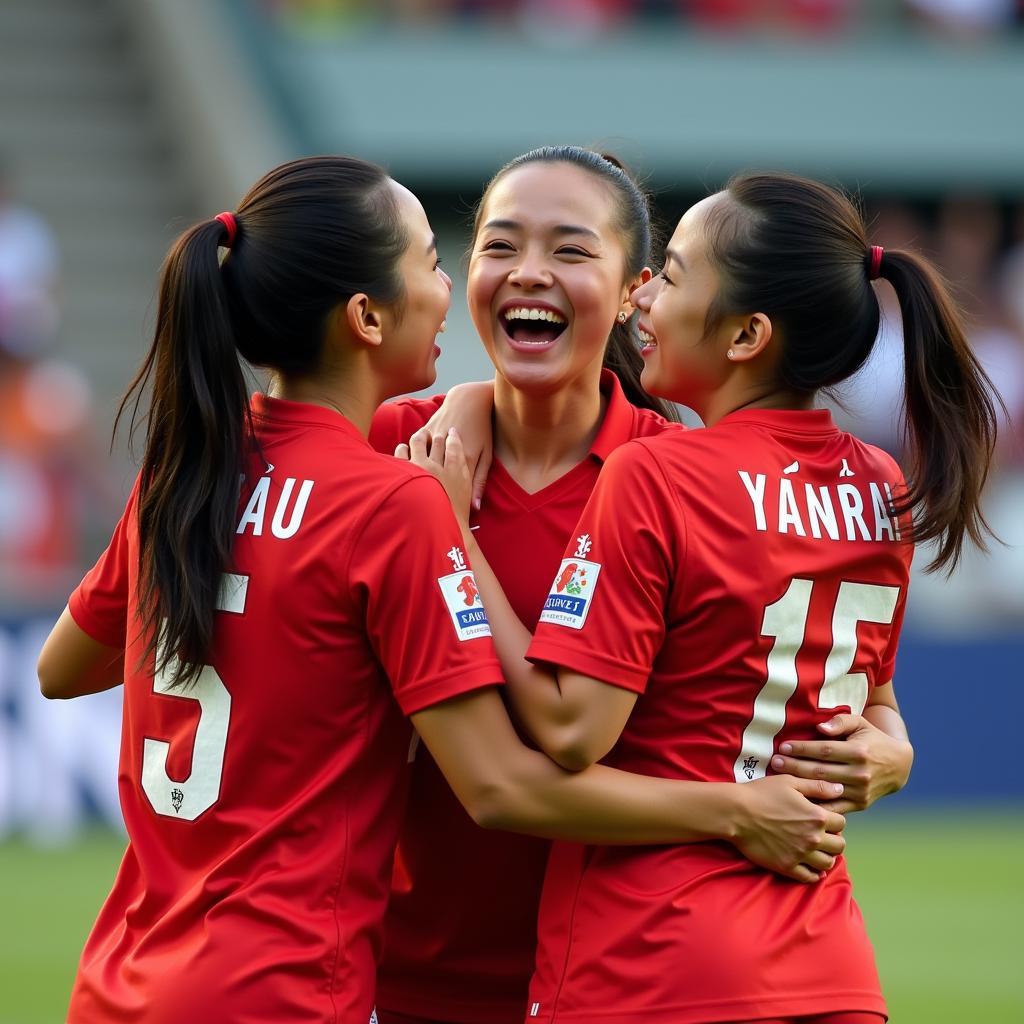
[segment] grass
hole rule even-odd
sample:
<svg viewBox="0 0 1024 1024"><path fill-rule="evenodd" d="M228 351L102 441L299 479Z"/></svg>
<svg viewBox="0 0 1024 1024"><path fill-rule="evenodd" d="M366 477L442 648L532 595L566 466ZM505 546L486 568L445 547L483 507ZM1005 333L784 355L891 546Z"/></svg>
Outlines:
<svg viewBox="0 0 1024 1024"><path fill-rule="evenodd" d="M852 822L848 832L851 868L880 966L894 1024L1018 1024L1024 1020L1024 982L1018 937L1024 910L1024 821L1018 807L999 814L953 808L924 812L891 809ZM19 842L0 843L0 1024L55 1024L62 1021L79 951L96 912L110 884L123 848L123 840L107 833L93 833L66 849L40 850Z"/></svg>

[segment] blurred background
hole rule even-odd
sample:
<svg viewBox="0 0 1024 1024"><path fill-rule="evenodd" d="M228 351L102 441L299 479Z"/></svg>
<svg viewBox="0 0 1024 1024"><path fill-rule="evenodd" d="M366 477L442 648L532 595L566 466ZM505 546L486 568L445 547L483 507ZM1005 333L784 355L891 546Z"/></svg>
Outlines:
<svg viewBox="0 0 1024 1024"><path fill-rule="evenodd" d="M506 159L537 145L571 141L615 152L646 180L665 226L735 170L751 166L796 170L839 183L862 197L878 245L915 245L940 262L969 315L971 340L1006 404L998 461L988 493L988 517L1002 540L986 555L971 552L951 579L915 575L896 684L918 753L907 790L851 823L849 856L896 1022L1024 1021L1017 935L1023 909L1024 809L1019 744L1024 698L1024 0L327 0L0 0L0 1024L61 1021L78 952L123 851L116 791L120 694L49 704L38 696L34 665L39 646L71 590L108 540L134 473L124 430L109 451L116 406L149 343L158 266L172 239L193 220L230 208L265 169L294 155L343 150L381 162L423 198L456 285L438 386L491 375L466 315L461 264L472 207L488 178ZM836 415L853 430L898 455L901 348L898 310L882 286L887 317L870 363L842 392Z"/></svg>

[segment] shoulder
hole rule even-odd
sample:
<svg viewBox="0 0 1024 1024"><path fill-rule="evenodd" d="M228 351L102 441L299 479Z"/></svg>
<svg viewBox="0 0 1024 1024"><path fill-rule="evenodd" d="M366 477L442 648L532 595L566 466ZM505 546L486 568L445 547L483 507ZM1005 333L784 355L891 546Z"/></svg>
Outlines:
<svg viewBox="0 0 1024 1024"><path fill-rule="evenodd" d="M425 424L442 404L446 396L442 393L428 398L404 398L382 404L374 413L369 438L371 446L376 450L390 455L395 446L408 440L409 436Z"/></svg>
<svg viewBox="0 0 1024 1024"><path fill-rule="evenodd" d="M684 432L688 429L684 424L669 420L653 410L634 406L633 438L651 437L666 434L670 435Z"/></svg>

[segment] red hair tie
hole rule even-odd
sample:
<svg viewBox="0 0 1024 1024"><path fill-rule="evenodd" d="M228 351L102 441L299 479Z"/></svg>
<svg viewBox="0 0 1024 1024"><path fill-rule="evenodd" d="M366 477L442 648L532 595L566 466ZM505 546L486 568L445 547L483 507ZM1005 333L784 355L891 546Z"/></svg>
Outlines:
<svg viewBox="0 0 1024 1024"><path fill-rule="evenodd" d="M881 263L884 251L882 246L874 245L870 247L870 259L868 275L870 280L874 280L879 279Z"/></svg>
<svg viewBox="0 0 1024 1024"><path fill-rule="evenodd" d="M237 236L237 231L238 227L235 215L231 212L222 212L214 218L223 225L227 232L227 239L225 247L230 249L233 245Z"/></svg>

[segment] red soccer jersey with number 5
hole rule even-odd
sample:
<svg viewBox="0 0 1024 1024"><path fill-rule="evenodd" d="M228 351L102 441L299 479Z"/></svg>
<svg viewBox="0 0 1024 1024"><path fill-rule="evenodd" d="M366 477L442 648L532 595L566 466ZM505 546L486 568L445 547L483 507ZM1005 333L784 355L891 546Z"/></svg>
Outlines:
<svg viewBox="0 0 1024 1024"><path fill-rule="evenodd" d="M607 763L632 772L684 779L745 782L765 776L773 752L784 740L821 738L814 725L844 708L860 714L873 686L891 681L913 550L887 512L902 477L890 456L836 429L828 412L744 410L726 417L713 428L631 442L610 457L555 578L530 649L530 658L560 665L639 693L637 704ZM556 843L541 905L538 958L527 1017L538 1020L611 1024L690 1024L843 1011L886 1012L870 947L842 860L819 884L804 886L755 867L726 843L607 849Z"/></svg>
<svg viewBox="0 0 1024 1024"><path fill-rule="evenodd" d="M136 600L138 541L134 494L107 550L70 599L70 612L87 634L110 646L127 645L119 795L131 843L84 950L68 1014L71 1024L197 1024L201 1022L367 1024L373 1007L375 964L396 839L403 811L411 730L404 716L502 678L449 501L438 481L412 466L374 453L352 424L330 409L255 396L252 413L265 462L254 464L242 492L231 571L223 581L209 662L193 687L173 690L143 657Z"/></svg>

